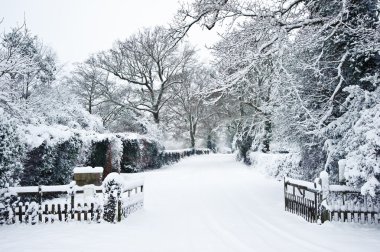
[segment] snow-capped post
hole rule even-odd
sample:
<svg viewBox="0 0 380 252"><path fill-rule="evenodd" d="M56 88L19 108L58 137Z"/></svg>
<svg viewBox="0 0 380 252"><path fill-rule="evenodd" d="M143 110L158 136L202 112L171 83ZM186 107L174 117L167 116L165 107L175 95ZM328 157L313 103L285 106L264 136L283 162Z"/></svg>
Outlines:
<svg viewBox="0 0 380 252"><path fill-rule="evenodd" d="M75 209L75 204L74 206L75 202L74 200L75 198L75 188L76 182L74 181L72 181L69 186L70 203L71 211L70 209L71 215L71 219L74 219Z"/></svg>
<svg viewBox="0 0 380 252"><path fill-rule="evenodd" d="M40 204L38 208L38 220L41 224L42 220L42 216L43 212L41 204Z"/></svg>
<svg viewBox="0 0 380 252"><path fill-rule="evenodd" d="M39 204L42 205L42 200L43 196L42 187L40 184L38 187L38 192Z"/></svg>
<svg viewBox="0 0 380 252"><path fill-rule="evenodd" d="M318 224L322 224L323 223L327 220L331 220L329 218L329 214L328 209L327 200L329 193L329 175L326 170L323 170L320 174L319 179L320 177L321 191L321 198L319 204L319 215L320 219L318 220Z"/></svg>
<svg viewBox="0 0 380 252"><path fill-rule="evenodd" d="M285 208L285 212L287 209L287 200L286 196L287 190L286 180L286 176L285 175L283 179L284 187L284 198Z"/></svg>
<svg viewBox="0 0 380 252"><path fill-rule="evenodd" d="M344 185L346 181L344 174L345 172L346 164L346 160L344 159L342 159L338 161L339 173L339 183Z"/></svg>

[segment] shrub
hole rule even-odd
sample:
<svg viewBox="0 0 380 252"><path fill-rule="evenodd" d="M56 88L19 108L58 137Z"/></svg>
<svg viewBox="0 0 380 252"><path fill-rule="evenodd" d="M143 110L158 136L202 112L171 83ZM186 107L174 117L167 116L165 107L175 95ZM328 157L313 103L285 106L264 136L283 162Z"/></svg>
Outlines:
<svg viewBox="0 0 380 252"><path fill-rule="evenodd" d="M25 150L25 146L20 140L19 135L17 131L17 127L16 123L11 120L7 120L7 118L2 118L0 121L0 188L5 186L7 183L11 185L17 184L19 180L19 175L22 170L23 166L21 161L24 155ZM0 115L1 117L1 110Z"/></svg>
<svg viewBox="0 0 380 252"><path fill-rule="evenodd" d="M23 186L48 185L54 185L67 184L71 181L73 169L75 167L77 158L81 147L81 141L75 137L72 138L54 145L48 145L46 141L36 148L35 148L28 152L24 165L24 169L21 175L21 179L20 184Z"/></svg>
<svg viewBox="0 0 380 252"><path fill-rule="evenodd" d="M123 189L124 185L124 179L119 174L115 173L111 173L104 179L103 184L103 192L105 196L104 205L104 213L103 217L105 221L110 222L115 222L117 207L118 201Z"/></svg>

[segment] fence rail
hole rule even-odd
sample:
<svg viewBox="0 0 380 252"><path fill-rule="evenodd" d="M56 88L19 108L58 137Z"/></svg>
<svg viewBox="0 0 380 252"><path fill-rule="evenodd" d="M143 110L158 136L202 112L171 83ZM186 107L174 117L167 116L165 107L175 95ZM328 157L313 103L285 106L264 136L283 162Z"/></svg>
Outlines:
<svg viewBox="0 0 380 252"><path fill-rule="evenodd" d="M16 187L10 187L1 190L0 194L3 198L3 203L0 202L0 224L6 224L25 223L29 224L44 223L52 223L56 221L76 221L99 222L103 219L104 212L102 199L108 195L104 194L101 186L87 186L79 187L73 183L69 185L57 186ZM141 179L130 183L124 186L122 191L118 193L116 200L115 213L115 221L121 221L122 217L126 217L131 213L142 207L144 199L143 195L144 189L144 183ZM43 202L43 195L52 193L66 195L66 199L55 199L55 201L65 200L69 202L64 203L56 202ZM24 196L38 198L38 202L21 200ZM78 198L77 195L82 193L83 197Z"/></svg>
<svg viewBox="0 0 380 252"><path fill-rule="evenodd" d="M360 191L354 188L340 185L323 185L321 180L316 180L320 183L316 183L288 178L284 178L284 196L285 210L302 217L308 222L321 224L326 221L331 221L374 224L380 224L380 207L373 204L374 203L368 204L367 199L360 203L347 200L347 195L360 195ZM334 200L330 198L339 198L342 200Z"/></svg>

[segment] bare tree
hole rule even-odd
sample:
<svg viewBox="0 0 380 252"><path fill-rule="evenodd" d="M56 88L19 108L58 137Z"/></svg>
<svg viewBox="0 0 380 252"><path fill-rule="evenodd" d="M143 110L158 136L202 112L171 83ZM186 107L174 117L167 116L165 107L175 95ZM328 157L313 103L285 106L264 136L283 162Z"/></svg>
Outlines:
<svg viewBox="0 0 380 252"><path fill-rule="evenodd" d="M209 117L205 102L206 97L206 88L211 79L210 74L210 70L195 64L185 70L184 70L181 76L181 81L180 85L176 85L171 88L171 92L173 97L169 102L168 110L170 111L168 122L174 125L173 130L178 131L183 130L189 134L190 144L191 149L195 147L197 131L201 123Z"/></svg>
<svg viewBox="0 0 380 252"><path fill-rule="evenodd" d="M162 27L156 27L154 28L146 29L133 35L124 41L118 41L112 49L106 52L99 53L96 57L98 67L116 76L122 83L126 83L129 87L129 91L135 94L117 98L110 95L109 97L114 103L141 111L145 111L151 113L156 124L161 120L159 115L162 108L171 97L167 92L170 87L181 82L179 75L183 68L193 56L194 50L186 46L173 45L167 35L167 31Z"/></svg>
<svg viewBox="0 0 380 252"><path fill-rule="evenodd" d="M75 69L71 74L71 78L67 80L75 94L77 94L80 98L84 100L85 106L89 113L92 114L95 107L105 102L102 95L102 88L108 80L108 76L105 72L98 68L94 65L94 61L88 60L84 63L76 64Z"/></svg>

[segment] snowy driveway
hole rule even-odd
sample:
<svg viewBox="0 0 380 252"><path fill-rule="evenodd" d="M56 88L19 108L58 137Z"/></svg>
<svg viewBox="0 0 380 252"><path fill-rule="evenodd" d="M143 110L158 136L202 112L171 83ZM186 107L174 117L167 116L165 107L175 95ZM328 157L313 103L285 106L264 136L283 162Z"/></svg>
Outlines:
<svg viewBox="0 0 380 252"><path fill-rule="evenodd" d="M0 227L0 251L88 251L165 252L181 252L192 251L197 252L282 251L308 251L380 251L380 227L352 224L343 224L339 223L319 225L308 223L301 218L284 211L282 183L266 177L235 161L233 155L206 155L187 158L171 167L145 173L145 208L128 217L124 222L116 224L58 223L33 226L20 225Z"/></svg>

